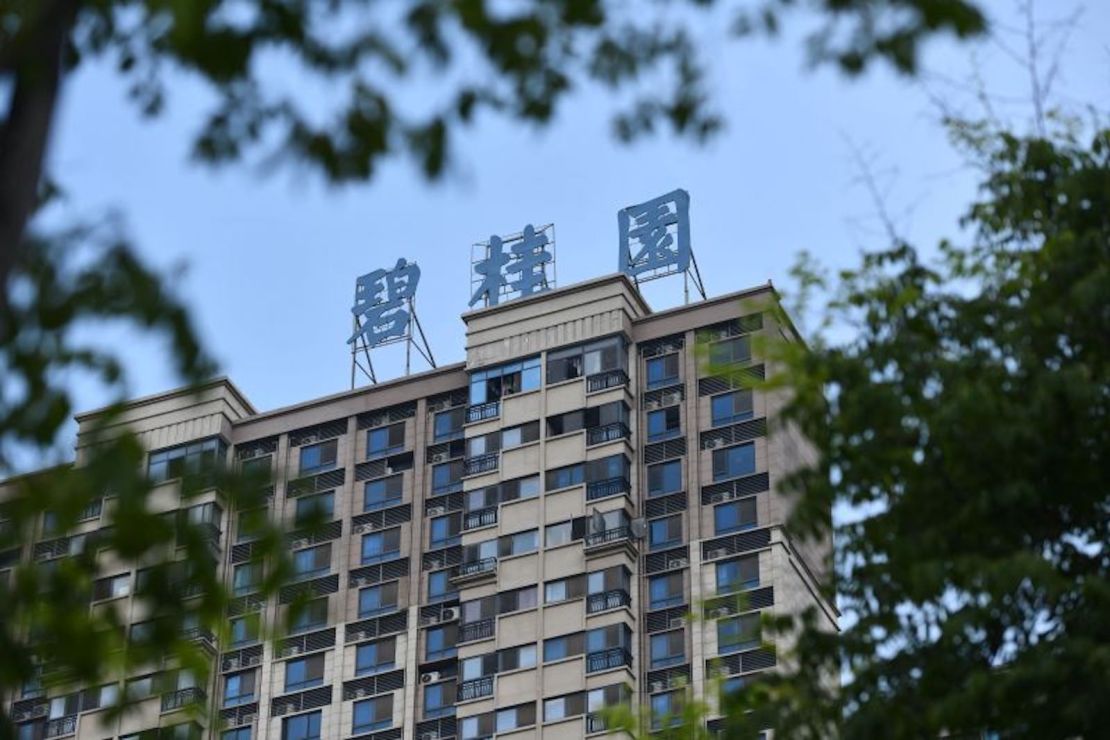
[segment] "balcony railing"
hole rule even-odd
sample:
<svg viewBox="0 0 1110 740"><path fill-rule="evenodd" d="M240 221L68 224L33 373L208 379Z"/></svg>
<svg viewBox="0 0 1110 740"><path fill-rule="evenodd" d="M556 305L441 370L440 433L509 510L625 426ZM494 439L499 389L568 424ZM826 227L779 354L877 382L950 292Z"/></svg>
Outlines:
<svg viewBox="0 0 1110 740"><path fill-rule="evenodd" d="M630 435L630 431L627 425L622 422L614 422L596 427L592 427L587 430L587 445L594 445L628 438Z"/></svg>
<svg viewBox="0 0 1110 740"><path fill-rule="evenodd" d="M497 523L498 519L498 508L495 506L465 513L462 525L462 530L469 530L492 525Z"/></svg>
<svg viewBox="0 0 1110 740"><path fill-rule="evenodd" d="M162 695L161 704L161 712L167 712L172 711L194 703L203 703L206 699L206 693L198 687L189 687L170 692Z"/></svg>
<svg viewBox="0 0 1110 740"><path fill-rule="evenodd" d="M103 505L103 499L99 498L89 503L78 515L78 521L82 521L90 519L98 518L101 516Z"/></svg>
<svg viewBox="0 0 1110 740"><path fill-rule="evenodd" d="M587 654L587 673L593 673L632 665L632 657L629 651L623 648L612 648Z"/></svg>
<svg viewBox="0 0 1110 740"><path fill-rule="evenodd" d="M197 640L205 642L209 644L214 644L215 640L213 632L206 628L202 627L190 627L184 629L181 635L183 640Z"/></svg>
<svg viewBox="0 0 1110 740"><path fill-rule="evenodd" d="M587 483L586 492L586 496L587 500L594 500L626 492L629 490L629 482L627 478L621 477L616 477Z"/></svg>
<svg viewBox="0 0 1110 740"><path fill-rule="evenodd" d="M500 414L500 401L492 401L468 407L466 414L466 423L482 421L497 418Z"/></svg>
<svg viewBox="0 0 1110 740"><path fill-rule="evenodd" d="M604 531L587 534L584 538L584 546L587 551L594 549L598 549L616 545L622 545L631 541L631 531L629 526L619 526L604 530Z"/></svg>
<svg viewBox="0 0 1110 740"><path fill-rule="evenodd" d="M492 452L465 459L464 464L464 475L473 475L493 471L498 468L499 460L499 452Z"/></svg>
<svg viewBox="0 0 1110 740"><path fill-rule="evenodd" d="M451 576L451 580L457 583L472 580L479 580L496 574L497 559L494 557L473 561L467 561L459 564L456 569L455 573Z"/></svg>
<svg viewBox="0 0 1110 740"><path fill-rule="evenodd" d="M616 589L600 593L589 594L587 600L587 614L602 612L612 609L630 606L631 602L630 596L628 592L622 589Z"/></svg>
<svg viewBox="0 0 1110 740"><path fill-rule="evenodd" d="M44 738L52 738L76 734L78 715L70 715L50 720L46 723L44 734Z"/></svg>
<svg viewBox="0 0 1110 740"><path fill-rule="evenodd" d="M461 643L490 638L494 635L495 620L491 617L480 621L459 625L458 642Z"/></svg>
<svg viewBox="0 0 1110 740"><path fill-rule="evenodd" d="M493 695L493 676L484 676L479 678L463 682L459 686L457 694L457 701L466 701Z"/></svg>
<svg viewBox="0 0 1110 740"><path fill-rule="evenodd" d="M600 391L615 387L623 386L628 383L628 376L625 370L621 369L615 369L587 376L587 393Z"/></svg>

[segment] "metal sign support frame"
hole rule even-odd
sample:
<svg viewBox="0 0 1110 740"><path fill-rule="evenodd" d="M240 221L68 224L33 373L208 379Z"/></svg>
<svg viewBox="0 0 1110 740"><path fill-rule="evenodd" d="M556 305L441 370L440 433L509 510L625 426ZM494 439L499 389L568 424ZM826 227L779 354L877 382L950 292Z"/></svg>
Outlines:
<svg viewBox="0 0 1110 740"><path fill-rule="evenodd" d="M404 298L406 308L410 317L410 322L406 335L381 342L371 347L362 333L362 320L357 314L353 318L353 332L358 337L351 348L351 389L355 389L359 371L373 384L378 383L371 356L371 350L401 342L405 342L405 376L411 373L412 351L414 347L418 353L433 369L437 367L434 357L415 308L415 297ZM413 332L411 327L415 324L418 337Z"/></svg>

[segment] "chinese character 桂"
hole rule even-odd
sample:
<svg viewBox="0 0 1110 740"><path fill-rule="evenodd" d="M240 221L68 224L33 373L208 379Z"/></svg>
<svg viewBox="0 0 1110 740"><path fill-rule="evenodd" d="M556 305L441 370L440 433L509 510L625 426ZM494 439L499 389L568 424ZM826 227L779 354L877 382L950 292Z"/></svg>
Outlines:
<svg viewBox="0 0 1110 740"><path fill-rule="evenodd" d="M486 306L498 305L503 287L524 296L546 289L548 285L544 266L553 259L552 253L547 249L548 239L541 229L538 233L530 223L524 228L521 238L510 242L510 253L506 253L504 241L498 236L491 236L486 251L486 258L474 264L474 271L482 277L468 305L472 306L484 299Z"/></svg>
<svg viewBox="0 0 1110 740"><path fill-rule="evenodd" d="M367 345L372 347L389 340L406 337L409 328L410 314L404 307L404 301L414 297L420 274L419 267L414 263L410 264L402 257L391 270L379 269L356 279L355 303L351 310L356 317L361 317L361 325L347 342L352 344L361 336L365 338Z"/></svg>
<svg viewBox="0 0 1110 740"><path fill-rule="evenodd" d="M686 191L679 189L641 204L626 207L618 212L620 246L619 269L633 279L642 274L673 266L676 272L687 270L690 260L689 223L689 196Z"/></svg>

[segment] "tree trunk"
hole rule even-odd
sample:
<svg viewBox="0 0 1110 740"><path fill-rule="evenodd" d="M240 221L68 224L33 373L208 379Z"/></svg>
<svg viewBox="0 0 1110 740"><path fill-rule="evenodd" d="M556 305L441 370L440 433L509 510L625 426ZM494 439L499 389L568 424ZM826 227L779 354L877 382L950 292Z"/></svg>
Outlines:
<svg viewBox="0 0 1110 740"><path fill-rule="evenodd" d="M75 20L80 0L40 0L33 17L23 19L27 26L16 55L7 67L13 81L7 116L0 126L0 300L6 299L8 277L20 258L27 222L36 208L46 149L56 106L63 70L63 58L67 40Z"/></svg>

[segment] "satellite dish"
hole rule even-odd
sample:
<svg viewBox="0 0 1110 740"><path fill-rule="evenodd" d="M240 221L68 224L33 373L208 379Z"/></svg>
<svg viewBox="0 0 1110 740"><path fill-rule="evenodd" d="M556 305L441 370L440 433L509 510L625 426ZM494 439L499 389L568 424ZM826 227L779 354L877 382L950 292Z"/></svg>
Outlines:
<svg viewBox="0 0 1110 740"><path fill-rule="evenodd" d="M646 533L646 522L644 518L635 518L630 523L630 531L634 539L642 539Z"/></svg>
<svg viewBox="0 0 1110 740"><path fill-rule="evenodd" d="M591 533L600 533L605 531L605 522L601 513L595 509L591 512L590 523Z"/></svg>

